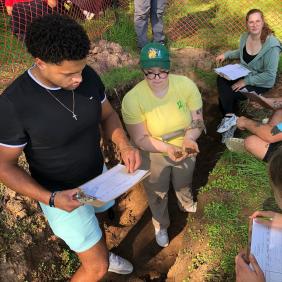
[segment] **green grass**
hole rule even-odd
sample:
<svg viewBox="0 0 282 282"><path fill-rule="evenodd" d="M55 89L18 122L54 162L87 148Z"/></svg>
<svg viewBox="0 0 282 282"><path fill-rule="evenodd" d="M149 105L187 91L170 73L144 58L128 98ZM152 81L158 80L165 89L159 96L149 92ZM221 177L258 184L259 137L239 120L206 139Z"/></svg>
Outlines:
<svg viewBox="0 0 282 282"><path fill-rule="evenodd" d="M215 88L216 86L216 82L217 74L213 71L205 71L199 68L194 68L193 70L197 76L201 79L211 88Z"/></svg>
<svg viewBox="0 0 282 282"><path fill-rule="evenodd" d="M188 232L188 237L198 241L207 240L207 247L202 252L206 254L204 263L208 268L205 279L205 281L234 281L234 259L239 250L247 246L248 226L248 215L258 209L262 209L265 200L271 196L271 190L269 185L266 164L247 154L232 153L228 151L225 151L210 175L208 184L203 187L200 192L199 199L204 201L203 218L200 218L198 224L202 226L201 230L193 229ZM192 263L188 266L190 274L196 269L193 259L197 260L199 253L193 254ZM193 225L193 219L188 219L189 224Z"/></svg>
<svg viewBox="0 0 282 282"><path fill-rule="evenodd" d="M132 13L128 13L117 10L116 14L117 20L117 22L103 34L103 38L109 41L112 41L118 43L127 51L136 52L137 48L137 40L135 31L134 26L133 15Z"/></svg>
<svg viewBox="0 0 282 282"><path fill-rule="evenodd" d="M278 68L278 72L281 73L282 73L282 54L280 54L280 58Z"/></svg>
<svg viewBox="0 0 282 282"><path fill-rule="evenodd" d="M114 10L110 9L107 9L104 13L103 15L96 19L94 19L90 21L80 21L79 23L83 26L87 33L91 41L94 41L101 37L101 36L115 25L116 17Z"/></svg>
<svg viewBox="0 0 282 282"><path fill-rule="evenodd" d="M245 29L245 16L248 10L255 8L259 8L264 12L265 18L270 27L274 30L277 37L282 39L282 26L279 24L282 20L282 15L278 10L273 8L281 4L278 0L272 0L268 1L260 0L256 1L255 6L252 1L214 0L216 1L190 0L185 0L180 3L176 1L172 1L166 12L165 25L168 32L173 37L180 34L177 39L170 43L172 47L180 48L189 46L206 48L212 50L227 47L232 49L237 48L240 35ZM192 27L185 31L185 26Z"/></svg>
<svg viewBox="0 0 282 282"><path fill-rule="evenodd" d="M101 75L101 78L104 84L105 84L106 90L111 90L128 84L139 79L141 80L143 76L143 74L139 68L127 67L123 67L119 68L116 68L109 71Z"/></svg>

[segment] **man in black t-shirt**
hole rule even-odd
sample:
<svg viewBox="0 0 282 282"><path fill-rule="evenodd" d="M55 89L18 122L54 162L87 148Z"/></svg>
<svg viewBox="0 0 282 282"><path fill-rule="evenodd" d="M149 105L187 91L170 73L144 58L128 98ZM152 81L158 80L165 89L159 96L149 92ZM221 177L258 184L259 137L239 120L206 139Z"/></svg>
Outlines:
<svg viewBox="0 0 282 282"><path fill-rule="evenodd" d="M102 173L103 169L103 159L100 147L100 125L104 132L120 149L122 158L129 172L135 171L139 166L141 161L138 150L131 146L122 127L118 116L109 103L104 93L104 86L99 76L86 63L86 57L90 48L90 42L83 28L73 20L67 17L58 15L47 15L33 21L26 33L25 42L28 50L34 58L34 66L17 78L0 96L0 178L2 182L15 191L38 201L54 233L65 241L71 249L77 253L82 265L72 277L72 281L99 281L107 271L125 274L132 272L133 268L131 263L122 258L107 251L95 213L94 207L87 205L83 206L75 197L79 190L79 186ZM31 176L17 165L18 158L24 150L30 168ZM109 205L100 209L105 210Z"/></svg>

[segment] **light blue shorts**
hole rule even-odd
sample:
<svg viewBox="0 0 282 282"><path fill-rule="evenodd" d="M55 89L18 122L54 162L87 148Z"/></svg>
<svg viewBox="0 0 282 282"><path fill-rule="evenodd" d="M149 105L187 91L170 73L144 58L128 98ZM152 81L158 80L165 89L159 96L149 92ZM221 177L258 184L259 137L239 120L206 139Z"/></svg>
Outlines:
<svg viewBox="0 0 282 282"><path fill-rule="evenodd" d="M114 201L112 201L103 206L97 209L90 205L81 206L70 213L57 208L51 207L40 202L40 205L48 221L51 228L55 235L65 241L65 242L69 247L72 250L78 253L83 252L87 250L96 244L102 237L102 233L97 219L95 213L101 212L106 210L114 205Z"/></svg>
<svg viewBox="0 0 282 282"><path fill-rule="evenodd" d="M84 252L96 244L100 240L102 236L102 232L100 228L99 223L96 217L95 213L103 212L111 207L115 204L115 200L109 202L103 206L98 208L88 205L81 206L70 213L57 208L51 207L40 202L39 203L45 216L47 219L51 228L55 235L65 241L65 242L69 247L72 250L78 253Z"/></svg>

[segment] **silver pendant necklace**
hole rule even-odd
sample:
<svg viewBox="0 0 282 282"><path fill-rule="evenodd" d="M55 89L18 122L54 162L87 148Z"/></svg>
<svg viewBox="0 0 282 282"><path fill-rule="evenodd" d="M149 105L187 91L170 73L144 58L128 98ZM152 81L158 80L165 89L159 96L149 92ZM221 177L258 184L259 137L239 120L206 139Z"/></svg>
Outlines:
<svg viewBox="0 0 282 282"><path fill-rule="evenodd" d="M73 90L71 90L72 92L72 98L73 96L72 103L72 110L70 109L63 103L53 94L51 92L49 89L45 88L45 89L51 96L52 97L62 106L68 111L72 113L72 117L76 120L78 120L78 115L75 114L75 94Z"/></svg>

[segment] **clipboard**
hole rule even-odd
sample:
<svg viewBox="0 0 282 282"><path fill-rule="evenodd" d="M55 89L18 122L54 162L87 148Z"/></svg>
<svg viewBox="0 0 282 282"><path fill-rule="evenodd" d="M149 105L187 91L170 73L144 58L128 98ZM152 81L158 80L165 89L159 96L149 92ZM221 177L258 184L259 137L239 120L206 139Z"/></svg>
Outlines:
<svg viewBox="0 0 282 282"><path fill-rule="evenodd" d="M281 266L282 256L282 248L281 250L282 242L282 231L281 229L269 226L265 226L264 224L256 222L253 218L249 222L249 233L247 255L248 257L244 258L248 262L250 251L254 255L260 267L264 274L266 282L282 282L282 270ZM262 216L261 218L265 220L271 220L271 218ZM252 267L252 265L249 266Z"/></svg>
<svg viewBox="0 0 282 282"><path fill-rule="evenodd" d="M252 218L249 219L248 230L248 241L246 255L245 260L248 264L250 263L249 259L251 247L252 232L253 220Z"/></svg>
<svg viewBox="0 0 282 282"><path fill-rule="evenodd" d="M134 173L128 173L124 165L118 164L109 170L93 179L85 183L79 187L80 191L76 194L75 198L82 203L92 205L96 207L100 207L113 200L117 198L123 194L127 192L134 186L140 182L145 178L150 175L150 171L146 170L137 169Z"/></svg>
<svg viewBox="0 0 282 282"><path fill-rule="evenodd" d="M232 81L248 75L251 71L242 65L240 64L229 64L222 67L215 68L214 70L217 74L226 79Z"/></svg>

